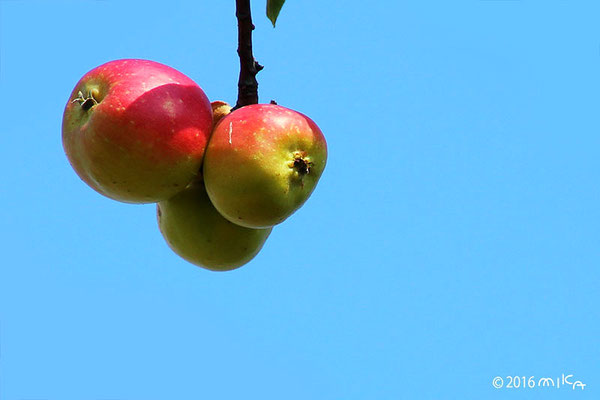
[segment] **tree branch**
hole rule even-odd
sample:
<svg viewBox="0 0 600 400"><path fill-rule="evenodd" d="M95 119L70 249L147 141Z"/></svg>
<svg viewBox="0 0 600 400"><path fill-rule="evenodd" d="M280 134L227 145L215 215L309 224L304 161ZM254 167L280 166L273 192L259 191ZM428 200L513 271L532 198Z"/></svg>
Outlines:
<svg viewBox="0 0 600 400"><path fill-rule="evenodd" d="M238 97L235 109L251 104L258 104L258 83L256 79L256 75L263 67L254 59L252 51L252 32L255 28L252 22L250 0L236 0L236 16L238 23L238 53L240 60L240 72L238 84Z"/></svg>

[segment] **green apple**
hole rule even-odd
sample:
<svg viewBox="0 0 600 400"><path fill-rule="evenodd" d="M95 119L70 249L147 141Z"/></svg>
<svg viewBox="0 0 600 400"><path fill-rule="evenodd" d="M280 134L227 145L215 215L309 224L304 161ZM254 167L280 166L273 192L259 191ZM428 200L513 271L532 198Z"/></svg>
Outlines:
<svg viewBox="0 0 600 400"><path fill-rule="evenodd" d="M164 238L172 250L187 261L204 268L216 271L225 271L237 268L247 263L255 257L262 248L272 229L250 229L233 224L221 216L211 203L202 182L196 181L171 199L157 203L157 215L159 228Z"/></svg>

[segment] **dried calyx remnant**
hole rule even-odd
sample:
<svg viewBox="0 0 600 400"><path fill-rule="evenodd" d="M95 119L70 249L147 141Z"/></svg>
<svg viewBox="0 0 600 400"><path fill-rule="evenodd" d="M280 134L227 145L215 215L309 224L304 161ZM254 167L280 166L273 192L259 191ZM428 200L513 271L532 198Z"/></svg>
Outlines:
<svg viewBox="0 0 600 400"><path fill-rule="evenodd" d="M78 93L78 97L74 99L71 101L72 103L79 102L79 103L81 107L84 111L87 111L93 107L93 106L98 104L98 101L94 98L93 93L91 90L88 93L88 97L84 97L83 93L80 90Z"/></svg>
<svg viewBox="0 0 600 400"><path fill-rule="evenodd" d="M312 167L313 163L307 160L305 152L298 152L294 154L294 158L292 166L298 173L301 176L309 174Z"/></svg>

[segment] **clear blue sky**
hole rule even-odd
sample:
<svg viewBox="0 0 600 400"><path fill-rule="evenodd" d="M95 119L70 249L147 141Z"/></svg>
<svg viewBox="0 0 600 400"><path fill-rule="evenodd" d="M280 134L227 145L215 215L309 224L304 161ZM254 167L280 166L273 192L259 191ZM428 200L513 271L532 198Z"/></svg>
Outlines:
<svg viewBox="0 0 600 400"><path fill-rule="evenodd" d="M262 253L249 265L230 273L211 273L186 263L170 251L157 230L154 205L137 206L118 203L98 195L77 178L63 154L60 129L63 108L76 81L92 67L117 58L147 58L173 66L199 82L211 100L235 101L238 70L234 1L16 1L0 0L0 161L2 187L0 191L0 399L94 400L251 399L600 399L600 98L600 5L594 1L438 1L288 1L274 30L264 15L265 1L253 0L256 57L266 68L259 75L261 101L275 100L312 117L326 134L330 151L327 170L308 204L272 233ZM588 386L584 389L494 389L494 376L553 377L571 373Z"/></svg>

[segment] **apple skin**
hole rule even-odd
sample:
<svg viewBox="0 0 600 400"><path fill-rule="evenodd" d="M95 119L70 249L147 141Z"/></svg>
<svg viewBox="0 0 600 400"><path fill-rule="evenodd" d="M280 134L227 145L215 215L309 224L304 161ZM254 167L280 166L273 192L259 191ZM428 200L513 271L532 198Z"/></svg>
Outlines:
<svg viewBox="0 0 600 400"><path fill-rule="evenodd" d="M266 228L281 223L298 209L311 195L326 165L327 149L325 138L316 124L307 116L284 107L272 104L257 104L240 108L223 117L215 127L208 145L203 165L204 180L209 197L217 210L232 223L251 228Z"/></svg>
<svg viewBox="0 0 600 400"><path fill-rule="evenodd" d="M167 199L185 188L199 171L212 127L212 112L210 102L202 90L194 81L175 69L153 61L134 59L110 61L90 71L82 77L75 87L64 110L62 129L63 146L70 163L81 179L98 192L112 199L130 203L150 203ZM92 95L94 99L85 104L82 98L76 100L80 91L87 99ZM94 100L98 103L86 109Z"/></svg>
<svg viewBox="0 0 600 400"><path fill-rule="evenodd" d="M247 263L255 257L261 249L273 228L261 229L250 229L231 223L219 214L210 201L202 182L196 181L171 199L157 203L157 217L160 231L168 244L173 251L186 260L198 266L215 271L228 271L239 267Z"/></svg>

